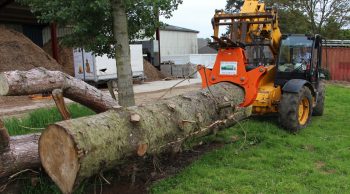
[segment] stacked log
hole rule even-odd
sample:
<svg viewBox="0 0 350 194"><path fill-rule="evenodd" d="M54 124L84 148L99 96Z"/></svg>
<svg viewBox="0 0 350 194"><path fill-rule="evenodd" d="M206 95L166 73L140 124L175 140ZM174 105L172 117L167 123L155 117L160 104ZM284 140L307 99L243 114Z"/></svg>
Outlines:
<svg viewBox="0 0 350 194"><path fill-rule="evenodd" d="M51 92L55 89L62 89L64 97L68 98L72 100L90 108L98 113L106 111L110 109L119 107L117 101L112 98L109 94L106 94L97 89L81 80L72 77L66 74L59 71L49 71L43 68L36 68L29 71L15 71L5 72L0 74L0 96L12 96L29 95L48 92Z"/></svg>
<svg viewBox="0 0 350 194"><path fill-rule="evenodd" d="M190 93L159 101L155 103L139 107L132 107L113 110L93 116L61 122L49 126L43 133L39 141L39 153L42 164L48 174L59 187L63 193L71 193L80 182L86 178L117 166L122 163L127 162L128 157L151 155L177 150L188 139L214 133L221 128L226 128L251 115L249 110L235 107L242 102L244 94L243 90L237 86L227 83L222 83L205 90Z"/></svg>
<svg viewBox="0 0 350 194"><path fill-rule="evenodd" d="M10 137L9 145L7 149L0 153L0 178L7 177L23 170L27 169L31 169L40 167L40 161L38 153L38 141L41 134L32 134L30 135L26 135L20 136Z"/></svg>
<svg viewBox="0 0 350 194"><path fill-rule="evenodd" d="M63 73L38 68L27 72L17 71L0 73L0 95L25 95L52 91L56 89L61 89L59 93L94 110L100 114L88 117L63 121L49 126L42 134L38 142L39 134L10 138L9 150L0 155L1 161L5 161L0 166L0 177L6 176L15 171L19 171L28 168L38 167L41 163L48 174L59 187L63 193L72 193L75 187L84 179L127 162L128 158L143 157L168 152L178 152L186 140L214 133L221 129L229 127L251 115L251 109L237 107L244 99L244 91L239 87L229 83L221 83L204 90L196 91L156 102L147 105L124 108L120 107L112 97L81 81L73 78ZM62 113L67 112L62 105ZM38 157L39 148L40 162ZM57 101L62 104L61 100Z"/></svg>

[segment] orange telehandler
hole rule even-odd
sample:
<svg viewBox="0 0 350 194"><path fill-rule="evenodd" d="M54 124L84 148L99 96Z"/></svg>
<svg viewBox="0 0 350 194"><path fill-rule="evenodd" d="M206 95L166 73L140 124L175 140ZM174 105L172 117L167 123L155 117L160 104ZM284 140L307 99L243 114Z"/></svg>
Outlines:
<svg viewBox="0 0 350 194"><path fill-rule="evenodd" d="M240 106L244 107L253 106L253 114L258 115L262 115L274 113L278 113L280 124L289 131L294 132L306 127L310 121L312 115L319 116L323 114L325 95L325 86L321 79L322 39L320 35L298 35L290 34L282 35L279 28L278 21L278 17L276 9L266 7L265 4L257 0L245 0L245 1L239 13L227 13L222 10L216 10L215 15L212 21L214 32L213 41L210 45L218 50L217 58L213 68L210 69L200 65L198 69L202 79L202 85L204 88L221 82L230 82L243 88L245 92L245 98ZM222 29L226 32L219 34Z"/></svg>

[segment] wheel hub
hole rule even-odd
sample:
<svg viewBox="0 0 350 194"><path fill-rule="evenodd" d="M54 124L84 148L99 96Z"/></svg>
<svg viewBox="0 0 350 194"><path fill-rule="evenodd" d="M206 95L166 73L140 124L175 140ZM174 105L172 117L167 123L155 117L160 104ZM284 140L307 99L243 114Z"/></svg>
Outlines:
<svg viewBox="0 0 350 194"><path fill-rule="evenodd" d="M300 101L299 106L299 112L298 117L300 125L305 125L307 123L309 116L310 109L310 105L309 100L305 97Z"/></svg>

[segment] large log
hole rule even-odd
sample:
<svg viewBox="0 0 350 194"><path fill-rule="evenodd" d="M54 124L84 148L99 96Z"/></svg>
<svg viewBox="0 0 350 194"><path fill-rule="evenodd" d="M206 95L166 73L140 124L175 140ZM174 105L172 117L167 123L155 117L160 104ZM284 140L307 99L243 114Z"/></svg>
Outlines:
<svg viewBox="0 0 350 194"><path fill-rule="evenodd" d="M61 122L49 126L43 133L39 141L39 153L43 167L51 178L59 187L63 193L71 193L75 187L84 179L100 172L117 166L126 161L128 157L141 156L166 152L179 149L184 141L191 138L205 135L209 133L214 133L220 128L226 128L247 117L251 114L251 110L235 107L243 101L244 94L243 90L237 86L227 83L221 83L208 89L190 93L159 101L145 106L117 109L93 116Z"/></svg>
<svg viewBox="0 0 350 194"><path fill-rule="evenodd" d="M38 153L38 141L41 134L30 134L32 135L27 135L10 137L9 147L0 154L0 178L6 177L19 172L20 171L27 169L37 168L40 167L40 161Z"/></svg>
<svg viewBox="0 0 350 194"><path fill-rule="evenodd" d="M81 80L72 77L62 72L56 71L49 71L43 68L36 68L29 71L16 71L4 72L0 74L0 95L5 96L12 96L29 95L41 93L46 92L51 92L55 89L62 89L64 96L70 99L88 107L98 113L106 111L112 108L119 107L117 101L112 98L109 94L106 94L97 89Z"/></svg>

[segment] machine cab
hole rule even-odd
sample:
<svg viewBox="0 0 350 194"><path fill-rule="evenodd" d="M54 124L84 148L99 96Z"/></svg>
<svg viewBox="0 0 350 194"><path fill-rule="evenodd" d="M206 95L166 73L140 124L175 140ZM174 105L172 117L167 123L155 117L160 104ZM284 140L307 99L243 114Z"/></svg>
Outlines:
<svg viewBox="0 0 350 194"><path fill-rule="evenodd" d="M318 35L314 36L300 35L283 35L282 38L280 48L279 55L277 59L277 73L276 77L275 84L283 87L285 83L292 79L297 79L306 80L311 83L317 83L319 79L320 75L322 52L322 38Z"/></svg>

